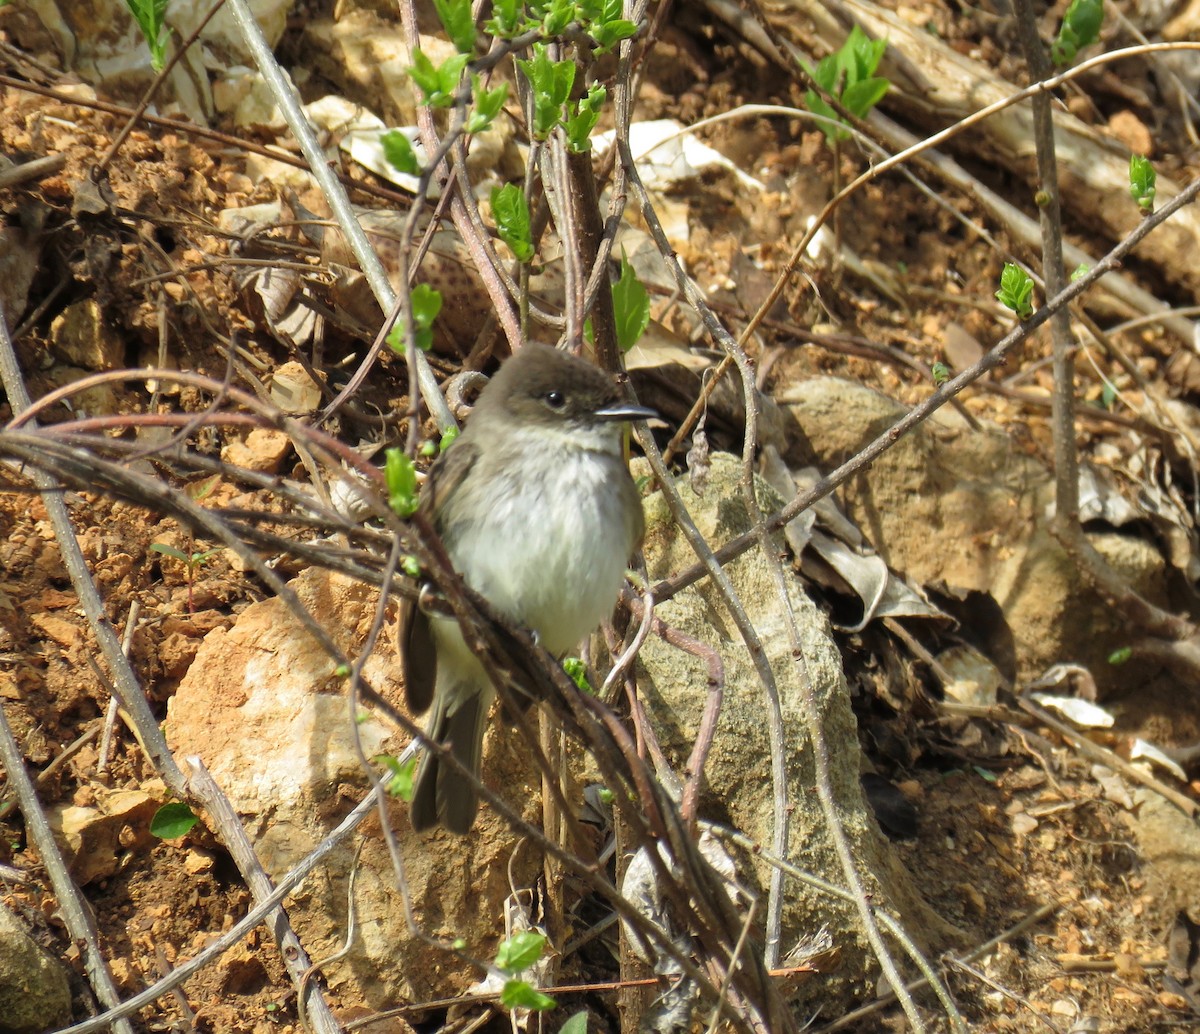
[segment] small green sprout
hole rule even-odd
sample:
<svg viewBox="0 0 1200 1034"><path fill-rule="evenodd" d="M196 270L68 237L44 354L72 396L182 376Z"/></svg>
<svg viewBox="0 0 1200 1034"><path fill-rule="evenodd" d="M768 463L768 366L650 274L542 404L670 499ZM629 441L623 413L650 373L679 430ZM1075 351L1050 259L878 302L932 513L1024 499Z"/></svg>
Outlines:
<svg viewBox="0 0 1200 1034"><path fill-rule="evenodd" d="M420 50L416 50L413 55L414 63L409 69L410 76L423 94L422 102L432 107L451 107L454 103L455 95L461 75L470 58L468 54L459 53L448 58L439 66L434 66L429 57Z"/></svg>
<svg viewBox="0 0 1200 1034"><path fill-rule="evenodd" d="M150 50L152 66L156 72L161 72L165 63L165 48L168 35L165 31L164 19L169 0L125 0L127 6L134 18Z"/></svg>
<svg viewBox="0 0 1200 1034"><path fill-rule="evenodd" d="M537 963L544 953L546 942L546 936L526 930L501 943L497 950L495 965L511 978L506 981L501 993L501 1004L506 1008L522 1008L539 1011L544 1011L554 1008L557 1004L554 999L537 990L528 981L516 979L516 975Z"/></svg>
<svg viewBox="0 0 1200 1034"><path fill-rule="evenodd" d="M509 183L501 187L492 188L491 205L499 236L520 262L525 263L533 257L534 251L532 241L530 213L523 188L517 184Z"/></svg>
<svg viewBox="0 0 1200 1034"><path fill-rule="evenodd" d="M1057 38L1051 47L1051 56L1055 65L1062 67L1072 63L1080 49L1096 41L1103 22L1103 12L1104 0L1072 0L1064 16Z"/></svg>
<svg viewBox="0 0 1200 1034"><path fill-rule="evenodd" d="M507 98L508 92L508 84L503 82L491 90L486 89L478 75L473 75L472 80L475 105L465 124L465 133L476 134L487 128L500 112Z"/></svg>
<svg viewBox="0 0 1200 1034"><path fill-rule="evenodd" d="M164 804L155 813L150 822L150 833L157 838L165 840L175 839L186 834L200 821L187 804L180 802Z"/></svg>
<svg viewBox="0 0 1200 1034"><path fill-rule="evenodd" d="M592 85L585 96L579 99L575 114L566 121L565 125L569 149L577 153L587 153L591 147L590 135L599 118L600 111L606 99L607 93L605 87L597 83Z"/></svg>
<svg viewBox="0 0 1200 1034"><path fill-rule="evenodd" d="M476 29L472 12L471 0L434 0L434 6L444 29L460 54L470 55L474 49L476 37Z"/></svg>
<svg viewBox="0 0 1200 1034"><path fill-rule="evenodd" d="M581 692L590 694L594 693L588 679L586 666L581 658L570 656L563 659L562 664L564 670Z"/></svg>
<svg viewBox="0 0 1200 1034"><path fill-rule="evenodd" d="M570 95L577 67L574 61L567 59L555 61L550 58L546 44L533 44L534 57L530 60L517 59L518 66L530 84L534 110L532 131L536 139L545 141L554 128L562 121L563 107Z"/></svg>
<svg viewBox="0 0 1200 1034"><path fill-rule="evenodd" d="M845 109L858 118L863 118L886 94L891 85L888 79L874 74L887 47L887 40L871 40L856 24L839 50L823 58L815 68L806 65L805 69L816 84L840 102ZM830 143L848 139L850 134L839 123L845 123L838 114L816 91L811 90L806 93L805 104L811 112L831 120L822 124L822 129Z"/></svg>
<svg viewBox="0 0 1200 1034"><path fill-rule="evenodd" d="M394 128L380 137L380 144L383 150L384 156L388 163L399 172L414 176L419 176L422 170L411 142L406 134Z"/></svg>
<svg viewBox="0 0 1200 1034"><path fill-rule="evenodd" d="M383 782L384 790L391 796L396 797L407 802L411 801L413 790L413 782L417 760L414 756L402 764L396 757L386 754L380 754L371 758L374 762L384 767L388 773Z"/></svg>
<svg viewBox="0 0 1200 1034"><path fill-rule="evenodd" d="M443 305L443 297L441 293L427 284L417 284L411 291L411 306L414 324L414 338L417 348L422 351L429 351L433 342L432 326ZM406 348L405 324L398 319L387 336L386 340L389 346L400 355L405 354Z"/></svg>
<svg viewBox="0 0 1200 1034"><path fill-rule="evenodd" d="M1033 288L1033 279L1019 266L1012 263L1006 263L1001 274L1000 288L995 295L1001 304L1015 313L1022 321L1032 316L1033 309L1031 300Z"/></svg>
<svg viewBox="0 0 1200 1034"><path fill-rule="evenodd" d="M622 256L619 279L612 286L612 297L618 345L622 352L627 352L637 343L649 324L650 318L650 301L648 292L638 279L632 265L622 249Z"/></svg>
<svg viewBox="0 0 1200 1034"><path fill-rule="evenodd" d="M401 518L407 518L416 512L419 504L417 490L416 468L412 460L401 448L393 447L385 451L385 482L387 487L389 507Z"/></svg>
<svg viewBox="0 0 1200 1034"><path fill-rule="evenodd" d="M1150 214L1153 210L1156 191L1156 171L1148 158L1134 154L1130 158L1129 172L1130 192L1139 207L1144 214Z"/></svg>

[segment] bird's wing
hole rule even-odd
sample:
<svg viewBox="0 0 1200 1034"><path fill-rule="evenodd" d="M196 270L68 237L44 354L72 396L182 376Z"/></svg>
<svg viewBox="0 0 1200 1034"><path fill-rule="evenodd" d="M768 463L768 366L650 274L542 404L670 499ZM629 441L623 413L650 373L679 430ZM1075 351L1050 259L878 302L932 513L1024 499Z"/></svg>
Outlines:
<svg viewBox="0 0 1200 1034"><path fill-rule="evenodd" d="M424 713L433 702L437 671L437 656L429 618L415 600L403 599L400 606L398 634L407 704L413 714ZM459 440L445 452L431 470L421 493L420 508L433 525L438 528L438 516L475 462L478 450L472 443Z"/></svg>

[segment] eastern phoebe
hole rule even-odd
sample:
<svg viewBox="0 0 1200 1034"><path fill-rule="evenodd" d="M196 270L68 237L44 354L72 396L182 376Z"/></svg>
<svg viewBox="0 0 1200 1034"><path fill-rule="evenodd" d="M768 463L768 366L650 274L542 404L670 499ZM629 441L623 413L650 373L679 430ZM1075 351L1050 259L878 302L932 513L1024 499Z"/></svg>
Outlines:
<svg viewBox="0 0 1200 1034"><path fill-rule="evenodd" d="M535 631L546 649L557 656L573 648L609 616L617 600L627 564L643 537L642 504L623 457L622 421L652 417L655 411L625 402L612 379L592 364L545 345L527 344L502 366L482 391L464 432L433 466L421 499L461 578L506 617ZM402 618L407 700L416 714L433 705L424 736L451 749L463 766L478 777L486 716L496 693L487 673L465 643L455 619L428 615L410 605ZM426 751L416 776L411 811L412 828L419 831L440 825L457 834L468 833L477 812L477 793L470 779Z"/></svg>

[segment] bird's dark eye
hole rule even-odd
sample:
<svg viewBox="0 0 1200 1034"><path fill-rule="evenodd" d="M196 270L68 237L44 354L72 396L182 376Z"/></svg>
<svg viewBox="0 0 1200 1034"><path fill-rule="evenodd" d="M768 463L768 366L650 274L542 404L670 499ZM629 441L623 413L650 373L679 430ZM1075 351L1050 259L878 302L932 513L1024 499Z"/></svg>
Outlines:
<svg viewBox="0 0 1200 1034"><path fill-rule="evenodd" d="M545 393L543 397L546 404L551 408L557 410L562 409L566 402L565 394L555 389Z"/></svg>

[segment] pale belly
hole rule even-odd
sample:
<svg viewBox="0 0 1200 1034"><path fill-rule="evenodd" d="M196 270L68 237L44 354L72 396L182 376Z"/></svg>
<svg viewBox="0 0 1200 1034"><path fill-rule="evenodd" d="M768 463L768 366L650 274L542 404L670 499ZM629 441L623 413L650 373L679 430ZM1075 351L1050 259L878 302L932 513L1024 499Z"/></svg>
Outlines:
<svg viewBox="0 0 1200 1034"><path fill-rule="evenodd" d="M537 631L543 645L556 656L572 649L612 613L634 545L632 525L622 511L622 482L614 483L611 464L618 460L560 456L553 479L507 478L489 500L484 521L449 521L445 530L450 556L466 582L510 618ZM618 478L629 477L620 469Z"/></svg>

